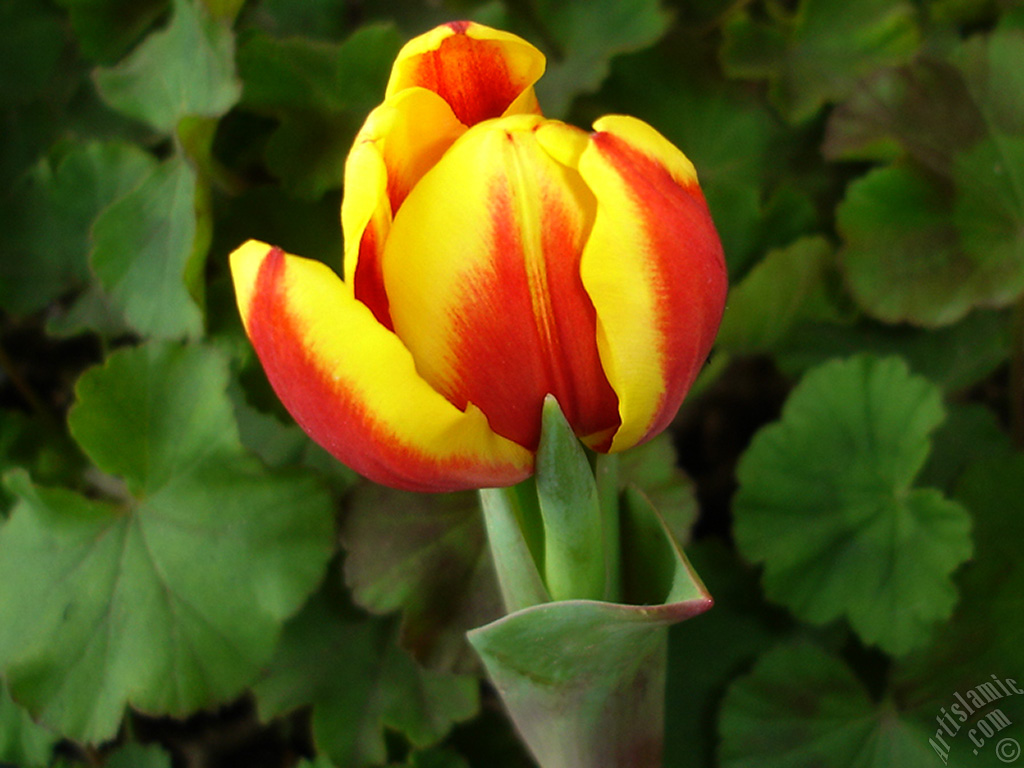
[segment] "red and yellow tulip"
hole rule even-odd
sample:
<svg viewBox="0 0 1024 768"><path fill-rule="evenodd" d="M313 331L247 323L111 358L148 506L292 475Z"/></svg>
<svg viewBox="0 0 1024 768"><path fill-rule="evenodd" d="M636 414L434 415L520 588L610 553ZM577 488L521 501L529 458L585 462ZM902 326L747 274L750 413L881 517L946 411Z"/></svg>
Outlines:
<svg viewBox="0 0 1024 768"><path fill-rule="evenodd" d="M243 244L230 257L239 307L249 336L276 392L302 428L340 460L376 482L410 490L441 491L512 484L531 475L545 395L554 394L578 437L601 453L623 450L659 434L673 417L710 350L725 305L726 273L721 247L691 162L655 130L635 118L615 115L600 118L589 132L541 116L533 87L544 71L544 56L517 36L461 21L414 38L402 49L394 65L383 103L368 116L347 159L341 216L345 242L344 280L327 267L255 240Z"/></svg>

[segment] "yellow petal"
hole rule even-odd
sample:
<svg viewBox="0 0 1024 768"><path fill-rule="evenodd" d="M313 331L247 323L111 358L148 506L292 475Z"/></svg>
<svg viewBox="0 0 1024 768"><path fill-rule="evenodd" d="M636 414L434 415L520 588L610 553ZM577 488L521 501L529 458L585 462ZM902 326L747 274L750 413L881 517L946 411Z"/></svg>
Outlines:
<svg viewBox="0 0 1024 768"><path fill-rule="evenodd" d="M720 243L690 160L651 127L632 117L608 116L596 121L591 141L579 159L579 172L597 198L597 216L581 262L582 280L598 314L598 345L607 376L619 399L621 423L610 450L623 450L656 435L670 422L708 354L721 319L727 286L726 268Z"/></svg>
<svg viewBox="0 0 1024 768"><path fill-rule="evenodd" d="M423 88L411 88L403 91L371 112L356 138L346 163L344 196L341 211L345 248L344 280L353 286L356 297L370 308L380 323L391 328L388 300L382 282L380 259L393 216L413 187L465 130L446 103L436 94Z"/></svg>
<svg viewBox="0 0 1024 768"><path fill-rule="evenodd" d="M579 278L579 258L593 218L594 199L577 174L548 155L533 134L547 123L537 116L517 115L472 127L417 185L396 217L384 253L384 276L396 332L413 354L421 375L455 404L474 403L484 411L495 431L533 449L537 442L544 395L554 393L576 433L593 444L604 443L618 422L617 402L598 359L595 312Z"/></svg>
<svg viewBox="0 0 1024 768"><path fill-rule="evenodd" d="M395 487L423 491L441 491L507 485L520 481L532 471L532 454L492 431L482 413L472 406L459 410L429 386L416 372L411 356L395 335L377 323L369 309L355 299L349 287L322 263L289 255L264 243L249 240L230 256L240 314L270 381L285 407L309 435L344 463L372 480Z"/></svg>
<svg viewBox="0 0 1024 768"><path fill-rule="evenodd" d="M410 41L401 50L394 64L386 92L388 98L409 87L424 87L440 95L451 107L455 115L467 126L504 115L537 110L536 101L532 94L532 86L544 73L545 61L542 53L523 39L511 34L471 22L453 22L438 27Z"/></svg>

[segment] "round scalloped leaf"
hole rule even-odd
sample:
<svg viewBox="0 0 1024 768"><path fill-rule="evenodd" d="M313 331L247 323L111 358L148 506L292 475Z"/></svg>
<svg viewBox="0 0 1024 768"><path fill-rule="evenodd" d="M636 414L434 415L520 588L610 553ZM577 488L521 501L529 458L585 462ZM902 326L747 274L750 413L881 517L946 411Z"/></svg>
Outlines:
<svg viewBox="0 0 1024 768"><path fill-rule="evenodd" d="M837 225L845 243L840 255L847 283L854 298L864 311L878 319L889 323L908 322L923 326L947 325L964 317L972 307L984 300L986 291L976 278L978 264L960 248L950 202L940 189L920 175L899 165L875 170L850 184L846 197L837 209Z"/></svg>
<svg viewBox="0 0 1024 768"><path fill-rule="evenodd" d="M227 24L213 18L199 0L172 0L173 14L170 24L164 29L150 35L124 60L115 67L98 70L95 75L96 86L101 96L111 107L164 133L171 133L182 118L188 115L218 117L226 113L237 101L241 93L241 85L235 74L234 36Z"/></svg>
<svg viewBox="0 0 1024 768"><path fill-rule="evenodd" d="M720 756L723 768L806 768L810 766L831 766L835 768L930 768L939 762L928 740L931 734L918 724L907 721L891 702L873 703L866 690L842 661L809 643L797 641L782 645L765 654L749 674L733 683L723 702L719 725L721 739Z"/></svg>
<svg viewBox="0 0 1024 768"><path fill-rule="evenodd" d="M889 0L861 0L857 2L832 2L828 0L801 0L794 16L788 19L777 13L771 24L757 20L745 10L733 14L725 25L725 40L722 52L723 66L729 76L770 80L770 98L790 122L797 123L811 118L826 102L843 98L853 90L860 78L882 67L900 64L911 58L917 50L920 38L913 7L908 3Z"/></svg>
<svg viewBox="0 0 1024 768"><path fill-rule="evenodd" d="M734 503L735 533L741 553L749 560L763 564L765 593L806 621L822 624L845 615L863 640L897 656L927 641L933 624L951 614L957 595L950 574L971 555L970 518L961 505L944 497L938 490L911 487L929 452L931 431L945 418L938 387L911 373L900 358L857 357L829 362L809 372L787 400L781 420L759 431L741 460L737 473L740 486Z"/></svg>
<svg viewBox="0 0 1024 768"><path fill-rule="evenodd" d="M20 499L0 535L0 663L15 698L35 716L68 737L87 742L101 742L115 735L126 704L151 714L180 716L235 696L252 683L272 655L285 619L296 611L320 579L333 549L332 504L317 482L294 474L268 476L262 463L242 451L226 391L228 367L221 355L200 347L149 345L118 352L80 378L69 422L74 437L98 467L121 478L104 477L98 484L114 501L93 500L68 490L35 487L23 471L9 474L6 486Z"/></svg>
<svg viewBox="0 0 1024 768"><path fill-rule="evenodd" d="M479 687L477 678L422 669L396 645L391 623L378 620L356 622L343 617L324 592L320 593L289 623L262 679L254 687L260 715L265 720L311 704L313 736L318 750L339 766L354 768L382 764L387 758L386 730L398 731L416 748L430 747L443 739L456 723L474 718L479 712Z"/></svg>

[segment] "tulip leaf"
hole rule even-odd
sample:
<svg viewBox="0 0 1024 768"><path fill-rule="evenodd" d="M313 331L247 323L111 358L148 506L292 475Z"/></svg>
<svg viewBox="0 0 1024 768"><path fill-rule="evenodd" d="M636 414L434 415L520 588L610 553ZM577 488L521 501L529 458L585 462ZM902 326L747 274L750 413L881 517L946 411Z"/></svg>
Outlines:
<svg viewBox="0 0 1024 768"><path fill-rule="evenodd" d="M710 598L655 509L638 490L626 491L622 508L622 564L625 604L580 599L549 602L521 609L469 633L470 642L479 655L519 731L540 765L577 766L603 765L612 768L658 764L662 740L664 677L668 626L700 614L711 606Z"/></svg>
<svg viewBox="0 0 1024 768"><path fill-rule="evenodd" d="M70 290L83 287L89 280L89 230L97 215L109 204L137 186L156 164L148 154L132 144L120 142L69 145L63 152L40 160L12 195L10 203L14 208L8 214L18 225L8 245L10 251L0 264L0 304L10 311L20 313L38 310Z"/></svg>
<svg viewBox="0 0 1024 768"><path fill-rule="evenodd" d="M606 599L609 590L618 591L611 575L617 574L618 522L614 519L606 525L593 471L581 444L566 420L556 399L549 394L544 401L540 442L537 449L535 478L539 507L544 530L543 563L544 582L553 600L584 599ZM613 545L615 552L610 552L606 561L606 549ZM604 529L614 524L614 535Z"/></svg>
<svg viewBox="0 0 1024 768"><path fill-rule="evenodd" d="M769 80L770 97L783 116L793 124L812 118L825 103L842 99L852 91L860 78L881 67L901 64L911 59L917 50L920 38L913 7L909 2L886 0L863 0L853 3L836 3L829 0L801 0L793 16L782 16L780 11L771 22L757 20L746 9L733 15L726 24L722 58L726 73L733 77Z"/></svg>
<svg viewBox="0 0 1024 768"><path fill-rule="evenodd" d="M971 555L970 520L964 508L935 489L912 487L930 449L929 435L945 417L938 388L911 373L900 358L857 357L829 362L807 373L786 403L781 420L758 432L736 470L740 486L734 502L735 533L740 552L749 560L763 564L766 595L790 608L800 619L819 624L845 616L862 640L899 656L927 641L934 623L951 615L957 594L950 574Z"/></svg>
<svg viewBox="0 0 1024 768"><path fill-rule="evenodd" d="M269 170L281 179L287 189L298 196L315 199L342 184L345 159L356 132L371 109L382 101L391 64L401 45L401 37L392 25L375 25L360 28L340 45L319 42L298 38L279 40L263 35L253 35L239 51L239 68L244 82L243 107L278 119L280 124L267 143L265 156Z"/></svg>
<svg viewBox="0 0 1024 768"><path fill-rule="evenodd" d="M332 550L332 509L327 495L311 479L292 473L269 477L260 463L242 451L226 393L228 366L221 356L203 348L152 344L115 353L80 379L69 423L75 438L104 474L95 475L96 488L111 500L88 498L66 489L37 487L22 470L9 474L6 485L20 500L0 533L0 664L14 696L34 715L69 737L92 744L114 736L126 704L152 714L181 716L238 695L255 678L272 655L283 624L317 584Z"/></svg>
<svg viewBox="0 0 1024 768"><path fill-rule="evenodd" d="M765 352L777 347L793 327L801 322L838 320L842 315L831 294L829 281L833 271L833 248L823 237L817 236L799 239L786 248L771 251L731 290L717 342L720 348L740 353Z"/></svg>
<svg viewBox="0 0 1024 768"><path fill-rule="evenodd" d="M342 531L342 542L346 549L345 577L357 604L379 615L402 609L400 643L423 664L434 669L467 671L476 667L476 659L465 640L465 632L500 617L503 606L490 559L476 493L429 495L404 492L365 483L350 494L349 508Z"/></svg>
<svg viewBox="0 0 1024 768"><path fill-rule="evenodd" d="M67 10L81 50L86 57L99 63L108 64L120 58L135 42L167 9L168 0L56 0L57 4Z"/></svg>
<svg viewBox="0 0 1024 768"><path fill-rule="evenodd" d="M597 91L609 73L611 59L616 55L643 49L656 43L668 28L670 17L657 0L537 0L535 5L537 16L560 50L549 56L546 72L535 86L544 114L553 117L564 117L576 96Z"/></svg>
<svg viewBox="0 0 1024 768"><path fill-rule="evenodd" d="M312 703L313 734L318 750L338 765L353 768L381 764L386 760L385 727L399 731L416 747L427 747L441 740L455 723L474 717L480 705L476 678L422 670L390 640L394 636L390 623L375 620L358 622L342 617L326 594L318 594L288 626L265 675L254 688L261 718L267 719Z"/></svg>
<svg viewBox="0 0 1024 768"><path fill-rule="evenodd" d="M750 673L734 682L723 701L719 729L721 741L720 754L722 768L800 768L813 765L874 768L900 765L909 768L927 768L939 761L928 740L932 733L897 710L891 701L875 702L843 661L805 640L784 644L763 655Z"/></svg>
<svg viewBox="0 0 1024 768"><path fill-rule="evenodd" d="M157 166L137 187L106 208L93 226L92 266L116 308L122 312L127 322L140 333L163 337L199 336L203 328L203 317L196 294L209 240L209 203L205 195L200 196L195 170L180 153Z"/></svg>
<svg viewBox="0 0 1024 768"><path fill-rule="evenodd" d="M149 35L127 58L115 67L97 71L95 78L98 91L108 104L125 115L141 121L161 133L172 133L184 116L220 117L233 107L242 92L235 74L234 55L234 37L226 23L213 19L199 0L172 0L173 16L166 29Z"/></svg>

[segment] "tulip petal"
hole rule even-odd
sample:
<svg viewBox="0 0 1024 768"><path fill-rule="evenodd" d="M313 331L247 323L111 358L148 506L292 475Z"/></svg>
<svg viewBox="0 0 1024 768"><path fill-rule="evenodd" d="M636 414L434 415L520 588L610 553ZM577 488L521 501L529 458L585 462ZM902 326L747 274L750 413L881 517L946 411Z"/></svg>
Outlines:
<svg viewBox="0 0 1024 768"><path fill-rule="evenodd" d="M424 87L440 95L451 107L455 115L467 126L504 115L539 111L532 87L545 71L545 60L542 53L523 39L511 34L471 22L454 22L438 27L409 41L398 54L385 94L390 97L407 87Z"/></svg>
<svg viewBox="0 0 1024 768"><path fill-rule="evenodd" d="M436 94L423 88L411 88L403 91L371 112L357 136L346 162L345 191L341 212L345 246L344 274L346 282L352 285L357 299L370 307L379 323L391 329L389 305L382 281L380 258L393 216L411 189L465 130L446 103Z"/></svg>
<svg viewBox="0 0 1024 768"><path fill-rule="evenodd" d="M350 288L322 263L284 254L280 249L251 240L230 255L241 318L277 395L302 428L314 439L344 463L372 480L398 488L422 491L441 491L507 485L523 480L533 470L530 452L491 431L483 414L471 405L461 412L417 375L411 356L395 335L379 325L366 307L354 299Z"/></svg>
<svg viewBox="0 0 1024 768"><path fill-rule="evenodd" d="M396 217L384 252L384 276L396 332L415 357L419 374L460 408L473 402L487 414L493 430L533 450L538 442L544 396L554 394L575 432L594 447L606 445L619 422L616 397L601 368L596 339L596 315L579 277L579 258L593 218L594 200L577 174L552 159L534 138L534 130L546 124L540 117L519 114L470 129L417 185Z"/></svg>
<svg viewBox="0 0 1024 768"><path fill-rule="evenodd" d="M691 163L680 151L648 125L631 117L607 116L594 123L595 132L579 161L579 172L597 198L596 220L581 261L581 277L597 311L599 351L610 382L618 396L622 426L614 436L611 451L623 450L652 437L669 425L711 348L724 308L727 280L723 251Z"/></svg>

